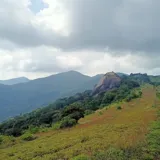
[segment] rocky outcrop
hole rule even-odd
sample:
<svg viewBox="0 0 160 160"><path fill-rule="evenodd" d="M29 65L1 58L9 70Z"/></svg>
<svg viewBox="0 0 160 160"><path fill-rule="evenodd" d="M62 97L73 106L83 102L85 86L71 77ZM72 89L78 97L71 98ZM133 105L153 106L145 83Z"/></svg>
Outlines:
<svg viewBox="0 0 160 160"><path fill-rule="evenodd" d="M121 79L116 73L112 72L108 72L110 73L107 73L101 78L99 82L95 87L93 90L93 95L99 94L100 93L105 92L109 90L111 90L115 88L118 88L119 87L121 82Z"/></svg>

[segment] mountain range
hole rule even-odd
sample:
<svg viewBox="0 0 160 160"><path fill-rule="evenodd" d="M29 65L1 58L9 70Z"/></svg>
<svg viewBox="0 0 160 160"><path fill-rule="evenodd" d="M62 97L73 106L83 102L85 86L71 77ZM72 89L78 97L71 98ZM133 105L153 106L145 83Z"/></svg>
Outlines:
<svg viewBox="0 0 160 160"><path fill-rule="evenodd" d="M76 93L81 92L92 89L98 82L102 75L97 75L92 77L84 75L78 72L74 71L70 71L68 72L60 73L55 75L51 75L51 76L28 81L29 82L22 83L22 81L19 81L21 83L15 84L13 86L13 81L12 82L12 86L10 82L8 85L0 84L0 121L2 121L10 117L12 117L20 114L23 113L29 112L39 107L45 106L53 102L57 99L63 97L70 96ZM15 81L19 82L16 80L13 80Z"/></svg>
<svg viewBox="0 0 160 160"><path fill-rule="evenodd" d="M105 78L105 85L98 84L103 82L103 77L105 77L105 75L104 74L100 74L92 77L90 76L84 75L78 72L74 71L68 71L70 72L65 72L54 75L48 76L50 77L41 78L33 80L30 80L24 77L9 80L5 81L0 81L0 121L10 118L17 115L29 112L37 108L46 106L47 105L54 102L56 100L60 98L68 97L76 94L77 93L81 93L87 90L91 90L95 89L96 93L99 89L103 91L108 83L110 88L114 85L112 79L111 81ZM158 76L149 76L146 74L131 74L130 78L131 77L137 78L140 82L145 80L145 82L149 82L150 80L153 82L160 83L160 77ZM117 73L116 75L121 77L125 76L129 76L129 75L122 73ZM116 78L115 79L116 85L118 85L120 79ZM111 75L111 80L112 78L112 73ZM101 78L102 82L100 80Z"/></svg>

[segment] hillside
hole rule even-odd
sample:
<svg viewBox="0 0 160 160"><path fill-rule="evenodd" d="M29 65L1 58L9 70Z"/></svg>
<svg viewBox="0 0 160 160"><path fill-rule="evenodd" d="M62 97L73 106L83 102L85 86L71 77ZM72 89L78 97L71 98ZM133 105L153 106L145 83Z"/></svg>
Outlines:
<svg viewBox="0 0 160 160"><path fill-rule="evenodd" d="M82 92L89 89L92 89L95 84L99 81L100 76L92 77L87 76L75 71L69 71L71 72L67 72L54 75L47 77L29 81L30 82L8 86L4 85L0 85L0 121L19 114L29 112L39 107L44 106L55 101L57 99L63 97L72 95L78 92Z"/></svg>
<svg viewBox="0 0 160 160"><path fill-rule="evenodd" d="M90 160L91 156L93 160L107 160L105 159L116 160L148 160L146 159L158 160L159 155L158 148L160 146L158 142L159 132L158 122L156 122L157 116L157 110L159 110L160 101L157 96L159 92L159 88L155 89L154 87L149 85L145 85L142 89L143 93L141 98L135 99L128 102L124 102L114 103L108 107L97 111L93 114L86 116L80 120L78 125L69 129L53 130L42 132L35 134L36 139L28 142L23 140L22 137L16 138L12 138L8 139L7 137L1 142L0 149L0 159L11 160L16 160L18 159L27 160L31 159L36 160L70 160L68 159L77 160ZM156 121L150 130L149 129L151 121ZM123 108L120 110L116 109L118 104Z"/></svg>
<svg viewBox="0 0 160 160"><path fill-rule="evenodd" d="M21 83L26 83L30 81L28 78L24 77L18 77L20 78L15 78L7 80L0 80L0 84L9 85L13 85Z"/></svg>

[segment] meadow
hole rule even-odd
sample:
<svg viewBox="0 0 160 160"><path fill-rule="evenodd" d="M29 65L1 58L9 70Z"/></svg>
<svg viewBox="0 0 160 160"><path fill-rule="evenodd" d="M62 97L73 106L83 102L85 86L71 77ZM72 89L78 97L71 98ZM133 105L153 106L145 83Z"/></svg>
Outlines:
<svg viewBox="0 0 160 160"><path fill-rule="evenodd" d="M136 154L131 157L136 160L136 159L140 158L139 153L141 149L137 149L140 147L144 149L144 147L147 148L147 135L149 134L152 123L157 120L157 113L160 105L160 101L157 95L159 92L160 88L156 88L150 85L148 85L142 88L143 93L141 98L134 99L129 102L125 102L115 103L96 112L81 119L80 119L78 124L74 127L68 129L52 130L45 132L36 133L35 135L36 139L29 141L24 141L21 136L17 138L9 137L3 137L3 139L0 143L0 159L3 160L66 160L70 159L79 160L87 160L92 157L92 159L96 159L95 155L100 156L97 160L101 160L105 159L102 153L110 149L109 155L111 152L118 154L119 158L116 159L124 159L122 152L127 151L128 154L130 150L135 150ZM145 153L146 160L154 158L149 155L149 156ZM117 110L117 106L121 106L121 108ZM114 160L114 158L110 158L110 160Z"/></svg>

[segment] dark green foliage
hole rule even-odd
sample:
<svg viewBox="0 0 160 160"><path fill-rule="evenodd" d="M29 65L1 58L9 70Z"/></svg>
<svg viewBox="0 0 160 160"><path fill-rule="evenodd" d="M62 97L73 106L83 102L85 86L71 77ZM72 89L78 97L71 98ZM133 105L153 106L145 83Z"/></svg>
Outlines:
<svg viewBox="0 0 160 160"><path fill-rule="evenodd" d="M77 124L77 121L74 119L70 117L65 117L61 120L60 124L60 128L66 128L71 127Z"/></svg>
<svg viewBox="0 0 160 160"><path fill-rule="evenodd" d="M140 98L142 95L142 91L137 91L139 92L136 91L131 92L126 98L126 101L129 102L133 99Z"/></svg>
<svg viewBox="0 0 160 160"><path fill-rule="evenodd" d="M84 109L82 108L77 104L73 104L71 105L67 107L66 107L62 110L61 117L70 117L71 119L75 119L76 121L76 123L79 119L84 117Z"/></svg>
<svg viewBox="0 0 160 160"><path fill-rule="evenodd" d="M118 109L116 110L121 110L123 108L120 106L115 107Z"/></svg>
<svg viewBox="0 0 160 160"><path fill-rule="evenodd" d="M116 96L116 92L112 91L113 92L107 92L105 93L103 98L102 101L103 104L109 104L114 100Z"/></svg>
<svg viewBox="0 0 160 160"><path fill-rule="evenodd" d="M146 74L136 73L138 74L132 74L130 75L130 79L136 80L139 84L150 83L151 83L150 77Z"/></svg>
<svg viewBox="0 0 160 160"><path fill-rule="evenodd" d="M3 141L3 138L0 134L0 145Z"/></svg>

